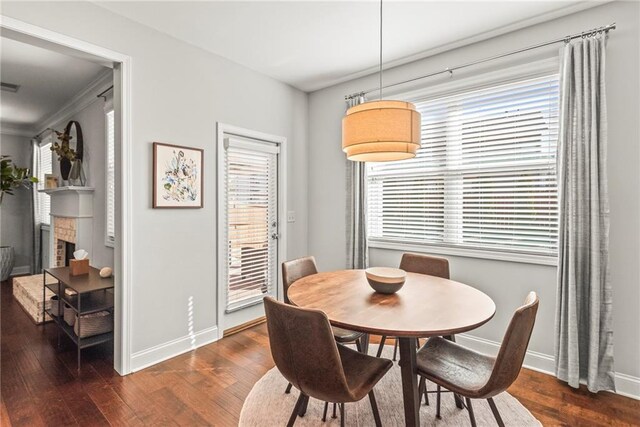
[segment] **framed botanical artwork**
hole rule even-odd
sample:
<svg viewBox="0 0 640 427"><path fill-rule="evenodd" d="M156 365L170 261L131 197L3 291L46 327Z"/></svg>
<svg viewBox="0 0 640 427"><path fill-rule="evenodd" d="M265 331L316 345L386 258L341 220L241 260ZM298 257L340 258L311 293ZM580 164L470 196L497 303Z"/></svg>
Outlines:
<svg viewBox="0 0 640 427"><path fill-rule="evenodd" d="M203 208L203 150L200 149L154 142L153 147L153 208Z"/></svg>

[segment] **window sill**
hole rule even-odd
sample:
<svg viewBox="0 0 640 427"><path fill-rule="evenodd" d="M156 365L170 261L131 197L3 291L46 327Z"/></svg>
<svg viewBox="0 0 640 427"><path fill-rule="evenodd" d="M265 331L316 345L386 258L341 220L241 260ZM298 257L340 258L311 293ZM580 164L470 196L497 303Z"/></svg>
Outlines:
<svg viewBox="0 0 640 427"><path fill-rule="evenodd" d="M426 252L435 254L446 255L504 261L522 263L553 266L557 266L557 257L544 255L521 253L513 253L500 251L481 249L475 249L413 243L405 243L375 240L369 240L368 243L369 248L384 249L425 253Z"/></svg>

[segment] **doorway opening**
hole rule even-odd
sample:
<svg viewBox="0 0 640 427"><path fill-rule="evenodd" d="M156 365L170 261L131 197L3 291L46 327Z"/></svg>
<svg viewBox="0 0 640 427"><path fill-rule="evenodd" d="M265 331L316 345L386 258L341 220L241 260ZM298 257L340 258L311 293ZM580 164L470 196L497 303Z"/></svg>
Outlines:
<svg viewBox="0 0 640 427"><path fill-rule="evenodd" d="M116 371L122 375L130 373L130 246L131 149L130 144L130 57L89 43L3 16L0 25L0 35L2 44L3 80L10 79L18 89L10 94L3 92L1 121L2 129L2 153L12 155L23 164L15 165L29 168L38 181L33 188L22 188L21 205L12 200L12 207L2 205L2 244L14 228L7 222L16 218L12 215L3 215L12 208L18 210L25 223L12 238L12 243L21 247L21 268L12 273L24 282L21 289L27 289L29 281L40 288L40 296L35 293L31 296L41 311L41 321L45 326L32 326L54 330L49 321L61 325L62 321L56 322L46 305L54 295L46 295L42 270L65 266L79 254L79 249L85 250L95 272L104 267L112 268L114 288L112 292L113 338L104 352ZM16 283L2 282L2 295L15 295ZM8 298L17 306L22 305L24 314L28 317L27 303ZM65 330L70 344L80 342L80 335L74 340L69 330ZM58 149L65 144L66 150Z"/></svg>

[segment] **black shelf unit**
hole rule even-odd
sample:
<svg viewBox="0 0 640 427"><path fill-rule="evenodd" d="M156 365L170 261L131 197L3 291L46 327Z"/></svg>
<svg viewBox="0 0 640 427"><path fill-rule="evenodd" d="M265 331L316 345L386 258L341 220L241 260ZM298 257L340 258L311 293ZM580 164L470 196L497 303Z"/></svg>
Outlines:
<svg viewBox="0 0 640 427"><path fill-rule="evenodd" d="M58 316L54 316L50 309L43 308L43 312L51 317L58 328L58 347L60 343L60 333L62 332L68 336L77 347L77 364L79 373L81 366L81 350L90 347L114 340L114 331L86 337L76 335L74 328L66 323L63 317L63 307L67 304L77 315L78 328L82 332L82 316L103 311L109 311L113 314L114 306L114 298L113 291L114 285L113 278L101 278L97 269L91 267L88 274L77 276L71 276L69 267L58 267L43 270L43 301L46 294L44 290L48 289L58 297ZM47 274L56 279L57 283L47 283L46 278ZM74 291L75 295L68 295L64 292L67 288Z"/></svg>

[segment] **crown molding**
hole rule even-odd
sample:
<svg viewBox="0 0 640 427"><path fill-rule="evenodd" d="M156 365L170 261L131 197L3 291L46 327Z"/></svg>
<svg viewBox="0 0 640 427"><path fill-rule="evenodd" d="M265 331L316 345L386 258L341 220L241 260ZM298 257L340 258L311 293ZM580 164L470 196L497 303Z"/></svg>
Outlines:
<svg viewBox="0 0 640 427"><path fill-rule="evenodd" d="M76 114L84 109L97 100L97 95L113 84L113 69L106 69L98 75L97 78L84 89L78 92L73 98L63 105L53 113L39 121L35 127L39 132L48 128L52 128L62 122L69 120Z"/></svg>
<svg viewBox="0 0 640 427"><path fill-rule="evenodd" d="M31 138L35 136L37 132L35 128L27 126L18 126L6 124L0 124L0 134L5 135L26 137Z"/></svg>

